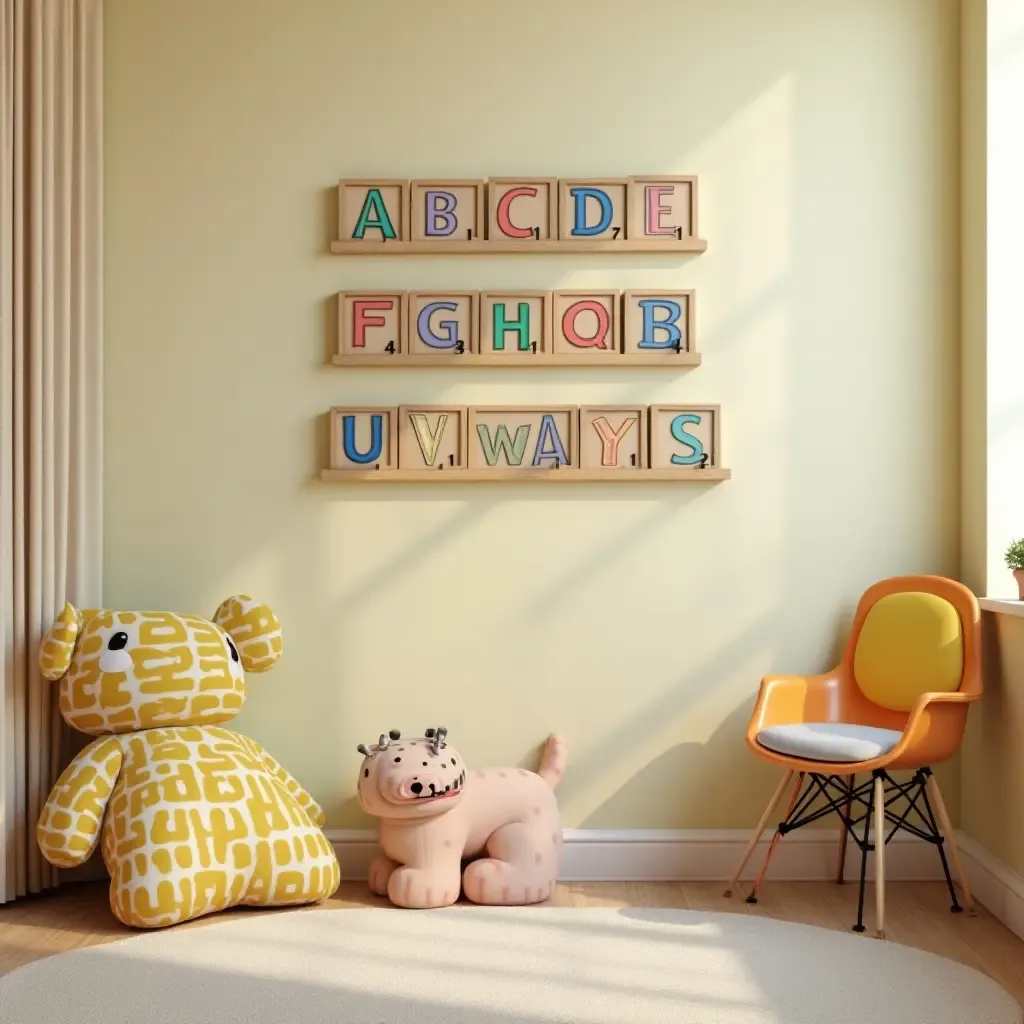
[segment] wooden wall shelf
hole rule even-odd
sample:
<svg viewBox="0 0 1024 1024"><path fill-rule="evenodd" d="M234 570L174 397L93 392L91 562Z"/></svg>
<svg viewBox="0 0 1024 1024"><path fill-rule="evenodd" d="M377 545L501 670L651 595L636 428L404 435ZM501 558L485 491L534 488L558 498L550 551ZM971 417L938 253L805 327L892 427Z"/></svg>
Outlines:
<svg viewBox="0 0 1024 1024"><path fill-rule="evenodd" d="M321 470L320 479L328 483L445 483L541 482L550 484L567 483L706 483L729 480L732 475L730 469L709 467L704 469L694 468L666 469L616 469L612 470L563 468L555 469L478 469L400 470Z"/></svg>
<svg viewBox="0 0 1024 1024"><path fill-rule="evenodd" d="M337 368L359 368L363 369L386 368L399 370L409 368L431 368L442 369L482 367L488 368L543 369L554 367L603 367L614 369L623 367L638 368L644 367L662 369L667 367L690 368L701 365L700 352L640 353L539 353L534 356L528 356L468 352L463 355L403 353L392 355L334 355L329 366Z"/></svg>
<svg viewBox="0 0 1024 1024"><path fill-rule="evenodd" d="M512 239L445 241L424 240L416 241L334 241L331 245L332 254L341 256L400 255L472 255L509 254L593 254L638 253L672 255L705 252L708 241L699 238L665 239L628 239L604 241L542 239L521 241Z"/></svg>

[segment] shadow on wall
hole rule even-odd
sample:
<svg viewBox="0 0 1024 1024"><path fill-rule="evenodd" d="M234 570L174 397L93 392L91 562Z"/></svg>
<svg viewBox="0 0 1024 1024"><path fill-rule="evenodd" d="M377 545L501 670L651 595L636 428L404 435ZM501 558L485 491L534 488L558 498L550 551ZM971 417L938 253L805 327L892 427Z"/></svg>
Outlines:
<svg viewBox="0 0 1024 1024"><path fill-rule="evenodd" d="M632 717L582 759L570 759L560 791L571 794L574 787L600 777L601 787L612 794L584 818L582 828L649 828L650 793L659 792L671 810L663 815L662 828L689 828L696 819L707 829L719 824L705 819L710 807L725 808L723 820L728 821L728 807L736 792L736 764L744 764L745 785L758 795L758 802L766 803L777 782L778 771L758 760L747 748L743 739L756 698L758 681L751 680L750 695L723 718L708 738L700 743L682 743L660 751L651 738L668 722L686 718L691 704L706 695L700 681L730 676L771 638L775 620L768 615L729 646L701 664L694 666L662 700ZM827 662L834 665L842 655L852 610L838 623ZM615 785L616 775L623 781Z"/></svg>

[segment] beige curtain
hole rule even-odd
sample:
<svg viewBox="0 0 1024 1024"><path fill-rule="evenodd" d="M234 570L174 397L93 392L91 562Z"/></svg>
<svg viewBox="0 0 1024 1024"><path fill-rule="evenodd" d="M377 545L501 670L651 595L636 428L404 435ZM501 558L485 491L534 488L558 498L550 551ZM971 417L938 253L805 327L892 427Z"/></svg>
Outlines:
<svg viewBox="0 0 1024 1024"><path fill-rule="evenodd" d="M101 27L102 0L0 0L0 642L0 823L0 900L6 901L56 885L56 873L40 856L34 839L35 821L72 742L61 726L54 687L42 679L35 666L39 640L67 598L79 606L99 603L102 559L101 161L102 153Z"/></svg>

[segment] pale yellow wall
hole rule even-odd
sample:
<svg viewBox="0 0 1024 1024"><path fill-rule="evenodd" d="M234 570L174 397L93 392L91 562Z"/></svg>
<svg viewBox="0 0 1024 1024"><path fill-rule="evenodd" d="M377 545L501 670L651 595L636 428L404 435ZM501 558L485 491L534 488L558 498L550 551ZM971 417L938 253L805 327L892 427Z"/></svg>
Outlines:
<svg viewBox="0 0 1024 1024"><path fill-rule="evenodd" d="M288 765L328 808L330 828L363 825L352 796L357 744L392 726L414 731L441 721L471 762L522 761L552 728L568 735L572 767L560 791L568 827L750 827L775 779L746 752L741 738L760 675L771 670L819 670L833 660L858 593L875 578L904 571L958 570L958 5L952 0L634 0L630 3L280 0L108 0L106 27L106 595L109 604L209 610L232 591L252 592L275 604L285 628L286 656L272 675L255 678L239 725ZM324 413L331 404L397 403L402 400L472 402L721 401L731 482L713 487L338 489L312 482L325 454ZM588 287L694 286L703 366L694 372L357 373L323 370L333 292L344 287ZM354 260L326 256L339 176L622 175L647 172L698 173L706 254L687 261L647 256Z"/></svg>

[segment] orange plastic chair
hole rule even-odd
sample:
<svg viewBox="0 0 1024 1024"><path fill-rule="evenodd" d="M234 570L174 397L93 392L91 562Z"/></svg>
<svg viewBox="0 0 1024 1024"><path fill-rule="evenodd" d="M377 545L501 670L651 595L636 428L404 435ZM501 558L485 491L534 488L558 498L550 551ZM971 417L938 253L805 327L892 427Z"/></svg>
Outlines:
<svg viewBox="0 0 1024 1024"><path fill-rule="evenodd" d="M959 582L937 576L915 575L886 579L871 586L860 599L844 654L837 668L822 675L764 677L745 738L754 755L785 770L725 894L730 896L787 787L793 785L786 815L777 828L747 901L754 902L778 842L788 832L835 812L841 820L836 881L842 883L848 836L853 836L861 852L860 890L856 931L863 931L864 892L868 850L875 852L876 934L884 939L884 847L900 829L937 845L955 913L961 911L943 847L947 843L968 912L975 911L948 815L931 767L950 758L960 747L970 703L982 697L979 605L973 593ZM889 773L896 771L913 771L910 782L896 782ZM907 808L898 814L893 805L905 799ZM858 786L856 777L866 772L871 778ZM863 822L863 837L854 829Z"/></svg>

